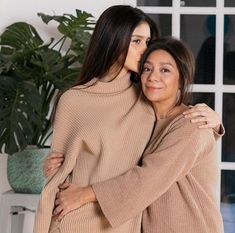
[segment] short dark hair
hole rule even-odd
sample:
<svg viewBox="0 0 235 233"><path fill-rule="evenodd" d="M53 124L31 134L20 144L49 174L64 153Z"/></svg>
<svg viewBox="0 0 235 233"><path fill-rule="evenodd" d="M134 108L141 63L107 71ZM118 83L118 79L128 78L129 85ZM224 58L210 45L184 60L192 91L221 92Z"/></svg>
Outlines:
<svg viewBox="0 0 235 233"><path fill-rule="evenodd" d="M191 92L190 88L193 83L194 76L195 70L195 60L191 50L184 42L177 39L173 37L163 37L158 39L151 42L151 43L147 49L144 53L141 59L139 68L139 72L141 75L143 68L144 64L149 55L153 52L157 50L163 50L169 53L174 59L178 68L180 77L180 86L181 88L180 97L176 105L178 105L182 103L188 103L191 99Z"/></svg>

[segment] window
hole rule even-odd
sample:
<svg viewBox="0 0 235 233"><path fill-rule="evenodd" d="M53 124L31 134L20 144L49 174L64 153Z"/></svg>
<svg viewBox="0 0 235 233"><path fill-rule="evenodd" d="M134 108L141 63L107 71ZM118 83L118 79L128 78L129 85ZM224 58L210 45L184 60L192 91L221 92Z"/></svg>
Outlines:
<svg viewBox="0 0 235 233"><path fill-rule="evenodd" d="M224 125L226 129L226 134L218 145L218 155L220 159L221 179L221 183L218 192L218 200L221 204L221 211L223 216L225 228L225 233L235 233L235 145L234 141L235 135L235 32L235 0L186 0L182 1L178 0L126 0L125 3L137 6L152 17L159 26L163 35L172 35L185 41L191 48L196 59L196 66L195 83L193 87L193 103L204 102L216 110L222 117Z"/></svg>

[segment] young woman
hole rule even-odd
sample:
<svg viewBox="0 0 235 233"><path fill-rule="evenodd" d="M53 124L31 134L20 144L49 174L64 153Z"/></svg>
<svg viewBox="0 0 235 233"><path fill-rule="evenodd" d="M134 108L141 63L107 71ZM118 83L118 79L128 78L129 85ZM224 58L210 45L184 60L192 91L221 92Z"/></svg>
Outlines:
<svg viewBox="0 0 235 233"><path fill-rule="evenodd" d="M80 77L76 85L67 91L60 97L56 110L52 147L52 151L63 153L65 157L63 164L56 173L50 177L42 193L36 216L34 233L61 232L140 232L141 222L141 213L137 214L135 217L114 229L106 219L98 203L90 203L78 209L76 207L59 222L52 214L56 197L59 190L59 185L68 180L77 185L84 187L115 177L129 170L137 164L151 136L155 121L155 116L152 108L140 94L140 88L134 85L130 78L134 76L132 71L137 72L140 59L150 40L157 37L158 33L155 25L150 18L138 9L127 6L112 6L102 14L97 23L89 46ZM216 114L210 110L205 113L213 116L208 119L214 126L219 125ZM55 213L63 213L57 207Z"/></svg>
<svg viewBox="0 0 235 233"><path fill-rule="evenodd" d="M151 38L156 38L158 34L157 28L150 18L138 9L127 6L113 6L106 10L99 19L94 30L79 79L76 85L61 95L56 110L52 143L52 151L64 153L65 157L63 164L57 173L49 179L41 194L39 206L36 214L34 232L39 233L58 232L62 233L67 232L118 232L140 232L141 214L121 226L114 229L110 226L97 203L91 203L66 215L59 223L52 216L56 194L59 190L58 186L67 179L82 186L87 186L119 175L128 170L137 164L151 135L155 121L154 113L151 107L140 95L140 88L135 86L131 80L132 70L137 72L139 61ZM137 145L133 147L133 138ZM140 122L145 119L144 123Z"/></svg>
<svg viewBox="0 0 235 233"><path fill-rule="evenodd" d="M192 233L206 232L211 233L223 233L223 224L216 198L216 188L218 184L219 170L216 152L216 139L212 129L200 129L183 116L184 111L191 107L186 105L189 93L189 88L194 76L194 59L189 49L179 40L172 38L163 38L152 43L144 54L141 63L141 80L143 93L152 104L157 118L157 123L150 141L144 153L142 163L129 171L118 177L92 185L92 189L86 188L81 189L80 195L81 205L93 201L98 201L102 210L112 227L118 227L147 208L143 213L142 226L142 232L151 233L167 233L171 232ZM69 187L68 183L61 188Z"/></svg>

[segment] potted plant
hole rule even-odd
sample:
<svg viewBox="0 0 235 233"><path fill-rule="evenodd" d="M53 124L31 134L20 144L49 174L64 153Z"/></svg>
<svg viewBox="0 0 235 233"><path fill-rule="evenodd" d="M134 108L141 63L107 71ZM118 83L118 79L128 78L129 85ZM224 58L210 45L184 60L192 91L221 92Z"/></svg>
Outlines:
<svg viewBox="0 0 235 233"><path fill-rule="evenodd" d="M37 154L39 152L28 148L37 148L45 155L49 154L49 149L44 149L52 132L51 124L53 100L58 91L70 85L79 74L81 64L83 60L85 51L94 25L93 16L88 13L76 10L76 15L66 14L59 16L52 16L39 13L38 15L46 24L52 20L58 22L58 30L62 35L60 39L56 40L53 37L49 43L45 43L39 35L36 29L31 25L25 22L17 22L7 27L5 31L0 35L0 142L1 153L8 153L8 179L11 185L16 192L25 192L38 193L41 191L43 183L43 177L41 173L41 164L44 157ZM35 165L27 164L28 161L40 163ZM31 180L33 176L37 179L35 181ZM64 42L69 41L69 46ZM36 170L36 175L31 174ZM29 169L29 175L25 172ZM19 174L16 173L18 168Z"/></svg>

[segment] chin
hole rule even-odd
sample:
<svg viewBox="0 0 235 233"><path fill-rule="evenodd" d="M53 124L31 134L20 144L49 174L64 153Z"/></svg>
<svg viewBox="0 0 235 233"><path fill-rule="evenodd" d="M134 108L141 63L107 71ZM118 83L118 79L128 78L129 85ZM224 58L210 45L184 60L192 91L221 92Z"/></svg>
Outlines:
<svg viewBox="0 0 235 233"><path fill-rule="evenodd" d="M152 102L156 102L159 101L159 98L154 97L150 95L145 95L145 96L148 100Z"/></svg>
<svg viewBox="0 0 235 233"><path fill-rule="evenodd" d="M138 73L138 67L131 67L130 71L137 73Z"/></svg>

